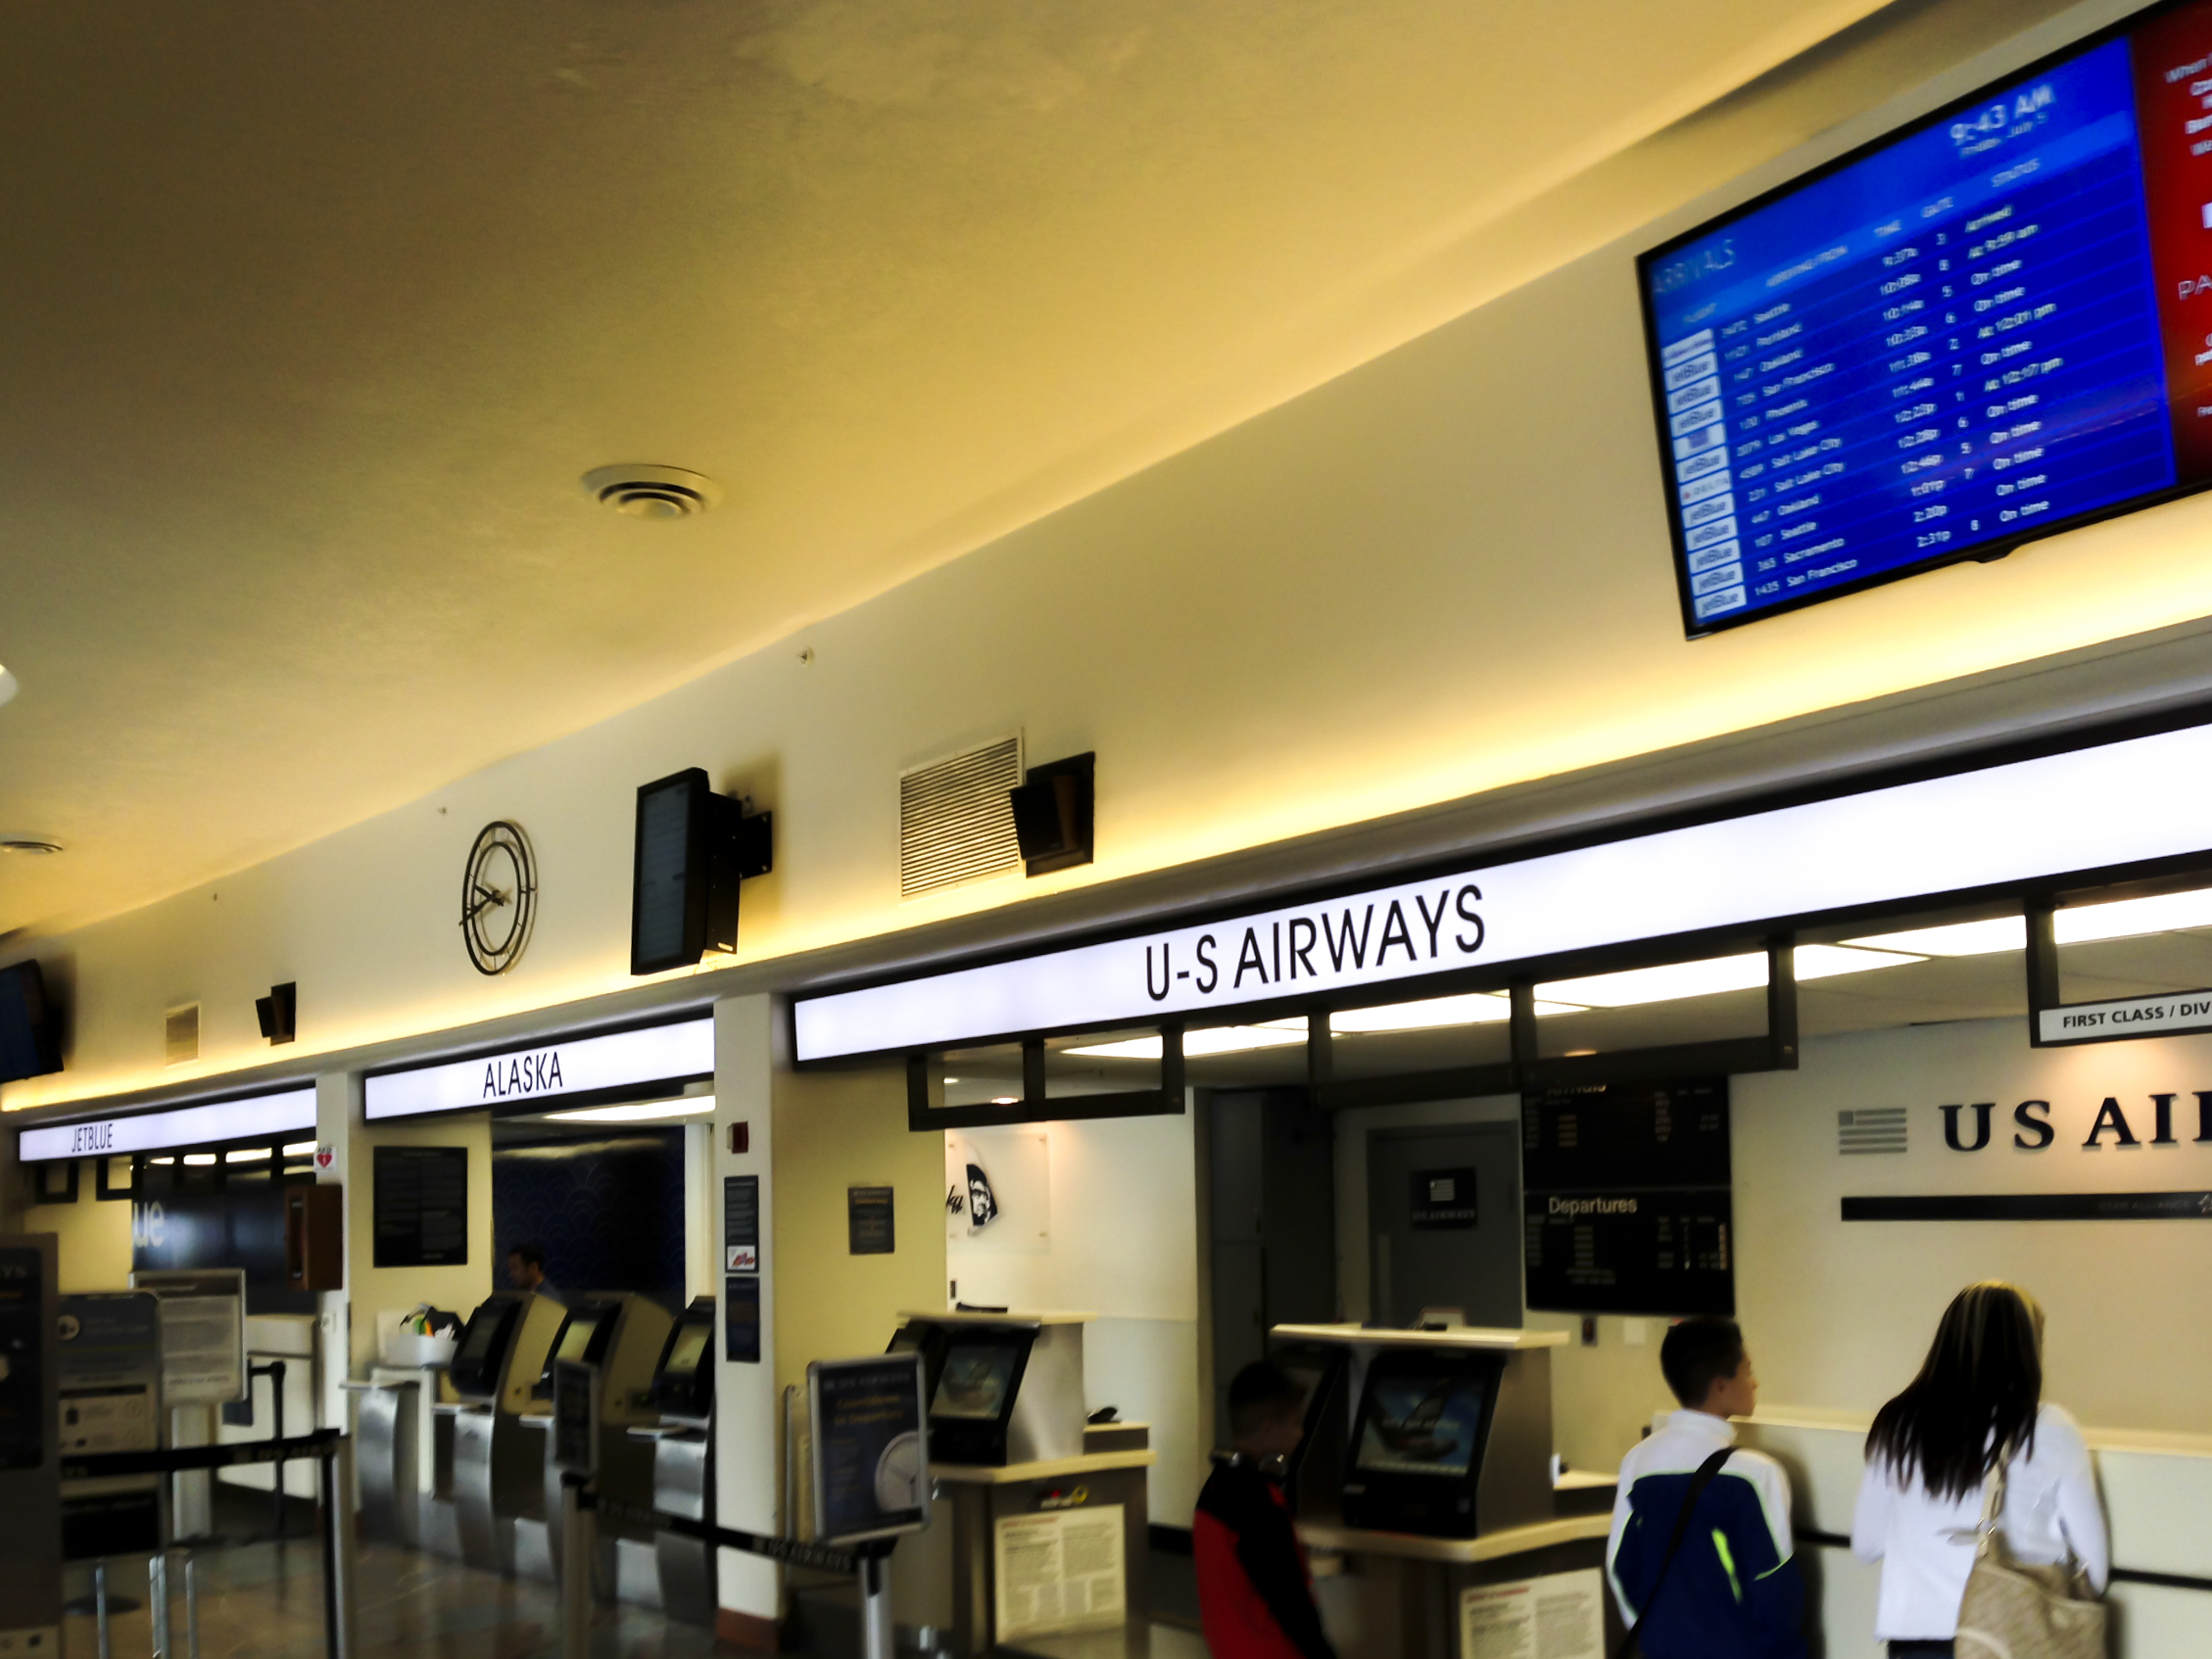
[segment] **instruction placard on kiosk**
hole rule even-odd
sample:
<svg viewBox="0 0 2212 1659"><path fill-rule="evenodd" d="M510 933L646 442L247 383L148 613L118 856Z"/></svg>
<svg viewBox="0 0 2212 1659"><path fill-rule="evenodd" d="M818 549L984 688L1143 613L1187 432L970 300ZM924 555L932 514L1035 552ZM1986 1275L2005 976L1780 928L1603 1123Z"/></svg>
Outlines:
<svg viewBox="0 0 2212 1659"><path fill-rule="evenodd" d="M815 1534L818 1540L842 1543L913 1533L927 1526L931 1487L923 1410L925 1381L922 1355L911 1352L813 1362L808 1365Z"/></svg>
<svg viewBox="0 0 2212 1659"><path fill-rule="evenodd" d="M160 1300L162 1405L167 1409L185 1405L221 1403L247 1398L247 1365L245 1344L245 1272L237 1267L184 1270L134 1271L129 1279L133 1290L149 1291Z"/></svg>

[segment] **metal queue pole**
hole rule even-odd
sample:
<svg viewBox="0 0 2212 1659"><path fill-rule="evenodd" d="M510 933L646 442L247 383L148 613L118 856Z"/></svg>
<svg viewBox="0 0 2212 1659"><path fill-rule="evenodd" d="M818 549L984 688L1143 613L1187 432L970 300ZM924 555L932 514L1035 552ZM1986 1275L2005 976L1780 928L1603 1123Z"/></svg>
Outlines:
<svg viewBox="0 0 2212 1659"><path fill-rule="evenodd" d="M888 1563L895 1539L871 1540L849 1550L762 1535L631 1505L585 1493L581 1501L614 1521L654 1528L785 1563L827 1572L854 1575L858 1581L864 1659L894 1659L894 1638Z"/></svg>
<svg viewBox="0 0 2212 1659"><path fill-rule="evenodd" d="M77 1455L64 1458L60 1478L69 1481L145 1474L162 1474L312 1458L320 1466L320 1540L327 1659L352 1659L359 1646L352 1493L354 1461L352 1440L333 1428L284 1440ZM163 1659L174 1659L168 1629L168 1553L165 1549L150 1561L151 1604L155 1651ZM103 1659L108 1651L104 1563L94 1565L96 1609ZM187 1637L196 1652L196 1587L189 1557L185 1569Z"/></svg>

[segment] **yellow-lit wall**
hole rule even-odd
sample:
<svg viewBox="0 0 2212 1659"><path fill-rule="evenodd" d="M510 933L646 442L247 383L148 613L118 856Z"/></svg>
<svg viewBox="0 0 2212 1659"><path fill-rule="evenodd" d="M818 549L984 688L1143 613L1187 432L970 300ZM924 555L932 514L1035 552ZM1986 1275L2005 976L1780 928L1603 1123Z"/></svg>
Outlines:
<svg viewBox="0 0 2212 1659"><path fill-rule="evenodd" d="M348 1234L347 1264L351 1355L356 1373L376 1358L377 1314L427 1303L465 1319L493 1289L505 1284L504 1263L493 1262L492 1171L490 1114L469 1112L449 1116L377 1124L359 1123L350 1137L344 1175L349 1189L346 1209ZM462 1147L468 1154L468 1259L461 1265L378 1268L373 1265L373 1149L378 1145Z"/></svg>
<svg viewBox="0 0 2212 1659"><path fill-rule="evenodd" d="M944 1306L945 1247L941 1217L942 1138L907 1130L904 1071L887 1068L845 1073L779 1074L774 1081L773 1239L775 1371L778 1387L804 1386L807 1362L881 1352L894 1333L898 1311ZM888 1185L894 1189L894 1253L855 1256L848 1252L847 1187Z"/></svg>
<svg viewBox="0 0 2212 1659"><path fill-rule="evenodd" d="M625 986L634 787L693 764L777 813L776 871L746 884L740 957L756 961L1146 871L2108 641L2212 614L2212 498L2177 502L2032 546L1996 565L1968 564L1693 643L1681 637L1632 266L1636 250L1733 198L1725 191L1547 273L1311 393L772 647L715 669L661 698L455 782L416 802L154 906L49 940L24 939L72 989L73 1047L64 1075L7 1086L6 1107L185 1081L264 1059L252 1000L278 979L301 984L299 1056L553 1004ZM901 903L896 874L899 771L1019 730L1034 761L1092 748L1098 753L1098 862L1034 881L1009 877ZM511 972L488 978L469 968L455 926L457 879L477 828L495 817L521 823L540 857L540 913L531 946ZM203 1060L164 1067L162 1011L185 998L203 1004ZM2002 65L1985 59L1913 95L1925 106ZM1854 135L1849 128L1773 164L1760 178L1811 164ZM1858 85L1863 108L1888 95L1895 81Z"/></svg>
<svg viewBox="0 0 2212 1659"><path fill-rule="evenodd" d="M19 1224L24 1232L56 1234L59 1242L59 1288L63 1294L127 1289L132 1254L131 1206L127 1201L98 1202L95 1198L94 1165L88 1161L81 1164L79 1201L72 1205L31 1205L24 1209Z"/></svg>

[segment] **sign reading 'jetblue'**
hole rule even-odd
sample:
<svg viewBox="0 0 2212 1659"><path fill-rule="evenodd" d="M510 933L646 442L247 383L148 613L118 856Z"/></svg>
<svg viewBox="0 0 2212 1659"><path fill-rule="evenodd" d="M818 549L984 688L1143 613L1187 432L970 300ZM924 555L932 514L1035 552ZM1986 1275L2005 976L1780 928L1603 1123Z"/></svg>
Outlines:
<svg viewBox="0 0 2212 1659"><path fill-rule="evenodd" d="M703 1017L677 1023L603 1035L562 1040L499 1054L370 1076L364 1080L364 1112L369 1120L448 1111L503 1107L541 1098L554 1098L648 1083L682 1081L711 1076L713 1069L712 1019Z"/></svg>
<svg viewBox="0 0 2212 1659"><path fill-rule="evenodd" d="M257 1136L280 1137L313 1132L315 1126L315 1089L310 1084L274 1093L243 1099L25 1129L19 1136L19 1158L25 1162L87 1157L104 1157L247 1139Z"/></svg>
<svg viewBox="0 0 2212 1659"><path fill-rule="evenodd" d="M1044 1031L1139 1026L1172 1019L1219 1022L1242 1005L1360 988L1419 997L1423 977L1722 927L1742 927L2202 852L2212 819L2212 728L2189 728L1486 867L1444 877L868 987L794 1000L795 1056L800 1062L935 1049Z"/></svg>

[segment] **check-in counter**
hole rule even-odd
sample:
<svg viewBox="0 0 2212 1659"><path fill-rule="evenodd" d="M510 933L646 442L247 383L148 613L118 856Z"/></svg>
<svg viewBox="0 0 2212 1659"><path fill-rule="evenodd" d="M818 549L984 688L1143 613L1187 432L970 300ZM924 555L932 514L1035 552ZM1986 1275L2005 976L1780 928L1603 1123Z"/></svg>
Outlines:
<svg viewBox="0 0 2212 1659"><path fill-rule="evenodd" d="M627 1428L627 1438L651 1449L651 1507L658 1513L699 1522L713 1521L713 1440L715 1299L700 1296L672 1324L648 1389L649 1403L658 1420ZM712 1628L717 1604L714 1547L704 1540L662 1529L649 1541L622 1537L615 1540L617 1598L659 1608L672 1619Z"/></svg>
<svg viewBox="0 0 2212 1659"><path fill-rule="evenodd" d="M929 1391L930 1472L936 1489L930 1529L901 1542L891 1562L894 1613L900 1625L949 1630L958 1655L982 1655L1021 1630L1000 1631L1000 1609L1023 1605L1024 1591L998 1582L1009 1542L1021 1556L1024 1532L1084 1523L1118 1508L1119 1570L1049 1591L1063 1606L1079 1603L1099 1610L1079 1622L1096 1626L1143 1621L1146 1610L1144 1572L1148 1536L1148 1471L1155 1460L1145 1424L1086 1424L1082 1354L1084 1313L961 1312L905 1313L891 1351L922 1352Z"/></svg>
<svg viewBox="0 0 2212 1659"><path fill-rule="evenodd" d="M1463 1619L1487 1617L1485 1589L1534 1581L1542 1588L1521 1602L1558 1596L1587 1610L1611 1652L1621 1634L1602 1588L1603 1546L1610 1525L1612 1483L1554 1475L1549 1349L1566 1342L1564 1332L1454 1327L1424 1330L1285 1325L1272 1331L1280 1360L1309 1387L1307 1434L1291 1462L1291 1493L1298 1533L1310 1549L1323 1617L1344 1650L1441 1659L1460 1651Z"/></svg>
<svg viewBox="0 0 2212 1659"><path fill-rule="evenodd" d="M573 1294L540 1368L530 1406L515 1426L536 1436L540 1482L534 1509L510 1514L514 1542L513 1569L522 1576L555 1581L562 1556L561 1471L553 1458L551 1391L553 1364L566 1359L596 1368L600 1400L597 1492L622 1505L649 1508L652 1494L651 1446L630 1438L630 1429L658 1422L648 1397L654 1368L667 1344L673 1320L665 1308L649 1299L626 1291ZM597 1529L603 1562L595 1566L594 1594L612 1595L616 1580L615 1543L628 1524L606 1517Z"/></svg>
<svg viewBox="0 0 2212 1659"><path fill-rule="evenodd" d="M529 1292L497 1292L471 1314L447 1374L456 1399L433 1403L435 1489L430 1504L450 1503L460 1557L469 1564L503 1573L514 1571L516 1517L543 1517L545 1438L524 1425L553 1343L567 1310L558 1303Z"/></svg>
<svg viewBox="0 0 2212 1659"><path fill-rule="evenodd" d="M2113 1580L2108 1593L2116 1608L2112 1659L2158 1659L2201 1652L2212 1624L2212 1436L2086 1429L2110 1530ZM1782 1407L1739 1423L1739 1443L1771 1453L1791 1476L1799 1562L1830 1654L1870 1653L1880 1569L1851 1556L1848 1540L1871 1419L1840 1413L1794 1412Z"/></svg>

